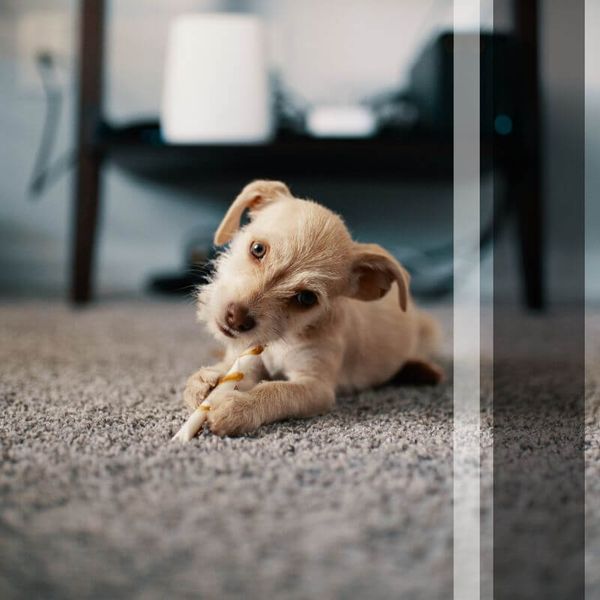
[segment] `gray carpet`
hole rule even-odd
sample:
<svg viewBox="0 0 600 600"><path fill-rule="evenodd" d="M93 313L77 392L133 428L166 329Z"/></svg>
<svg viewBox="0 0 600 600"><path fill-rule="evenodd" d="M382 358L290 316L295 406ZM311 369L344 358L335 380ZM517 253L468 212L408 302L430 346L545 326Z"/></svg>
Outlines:
<svg viewBox="0 0 600 600"><path fill-rule="evenodd" d="M452 384L433 388L385 388L339 399L337 410L325 417L271 425L248 437L221 440L207 433L186 447L168 442L185 417L180 395L186 376L210 358L215 348L194 323L194 308L187 303L105 303L79 313L53 303L9 304L0 305L0 428L2 460L0 471L0 594L1 598L371 598L434 599L452 597ZM600 457L595 419L587 455L593 463ZM597 514L590 512L590 532L599 533Z"/></svg>

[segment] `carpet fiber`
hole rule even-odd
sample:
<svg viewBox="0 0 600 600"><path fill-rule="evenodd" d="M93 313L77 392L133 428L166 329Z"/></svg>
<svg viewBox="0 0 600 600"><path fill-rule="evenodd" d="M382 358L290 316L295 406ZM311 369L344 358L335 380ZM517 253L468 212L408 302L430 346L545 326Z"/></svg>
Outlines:
<svg viewBox="0 0 600 600"><path fill-rule="evenodd" d="M77 312L55 303L7 304L0 307L1 437L0 504L0 597L5 598L343 598L451 598L452 589L452 388L450 382L434 388L388 387L340 399L334 413L316 419L295 420L263 427L256 434L236 439L219 439L207 432L184 447L169 441L186 416L180 394L187 375L211 359L215 347L194 323L193 307L184 303L111 303ZM587 449L595 459L599 456L596 442Z"/></svg>

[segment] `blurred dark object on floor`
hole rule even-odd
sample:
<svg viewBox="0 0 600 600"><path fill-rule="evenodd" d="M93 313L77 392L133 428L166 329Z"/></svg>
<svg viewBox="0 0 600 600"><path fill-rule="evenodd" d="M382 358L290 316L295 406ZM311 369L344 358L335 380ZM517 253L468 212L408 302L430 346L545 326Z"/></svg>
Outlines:
<svg viewBox="0 0 600 600"><path fill-rule="evenodd" d="M206 244L204 240L200 239L191 242L186 249L185 255L186 259L184 268L179 272L157 274L151 277L148 283L149 291L161 294L193 296L197 287L208 282L210 275L214 272L212 262L216 256L214 248Z"/></svg>

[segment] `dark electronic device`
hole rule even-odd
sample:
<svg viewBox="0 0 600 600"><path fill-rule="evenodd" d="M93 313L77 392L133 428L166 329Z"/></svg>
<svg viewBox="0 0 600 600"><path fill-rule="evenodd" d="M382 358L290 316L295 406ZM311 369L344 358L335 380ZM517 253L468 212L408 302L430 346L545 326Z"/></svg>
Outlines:
<svg viewBox="0 0 600 600"><path fill-rule="evenodd" d="M493 133L504 136L511 134L519 124L518 105L518 96L521 90L519 73L520 69L517 58L517 42L512 36L501 34L481 33L480 38L481 52L480 63L481 111L480 115L482 135L489 136ZM408 95L415 104L419 112L419 127L430 132L451 136L453 129L453 50L455 37L473 35L466 33L452 33L446 32L441 34L426 46L415 62L410 72Z"/></svg>

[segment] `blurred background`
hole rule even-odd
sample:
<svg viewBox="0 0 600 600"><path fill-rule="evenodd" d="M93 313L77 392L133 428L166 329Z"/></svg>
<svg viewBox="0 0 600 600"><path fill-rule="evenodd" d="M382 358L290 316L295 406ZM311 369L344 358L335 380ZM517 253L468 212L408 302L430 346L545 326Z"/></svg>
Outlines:
<svg viewBox="0 0 600 600"><path fill-rule="evenodd" d="M481 229L483 306L481 324L466 319L463 335L481 339L482 473L482 539L494 544L494 582L514 580L524 593L505 597L577 598L554 580L579 584L584 532L595 559L600 555L600 518L590 510L583 528L583 304L581 300L584 268L589 306L600 301L600 83L600 1L585 2L585 90L581 3L556 0L491 0L481 3L481 20L450 0L0 0L0 355L3 408L2 535L8 584L23 585L22 594L1 597L61 597L40 591L68 589L72 597L118 597L113 588L151 598L171 597L174 588L209 597L280 597L273 590L305 588L315 597L447 597L452 581L454 414L451 337L446 335L443 357L449 380L437 389L388 388L341 400L335 414L316 420L277 424L249 438L222 441L207 435L187 450L165 445L180 426L182 386L192 371L214 360L212 344L191 325L192 304L145 302L146 298L189 298L215 252L211 237L231 201L248 181L259 178L283 179L297 196L313 198L342 214L355 238L385 245L411 270L413 292L439 316L446 333L453 329L452 290L478 281L471 270L478 239L453 240L453 58L481 23ZM597 308L589 310L590 366L600 365ZM598 493L598 443L586 444L592 469L586 494ZM531 565L547 594L528 593L518 579ZM490 548L482 547L482 571L492 572ZM550 306L544 317L516 312L514 306L537 310ZM95 310L64 309L94 301ZM599 584L594 566L585 571Z"/></svg>
<svg viewBox="0 0 600 600"><path fill-rule="evenodd" d="M105 2L102 68L103 87L94 137L102 156L96 248L89 293L96 298L138 294L153 288L184 288L189 264L199 268L210 253L211 235L230 201L249 178L279 177L288 181L296 195L312 197L342 213L356 238L383 243L416 272L415 287L421 295L443 299L450 288L452 229L451 125L439 109L451 105L442 41L453 21L453 3L447 0L410 1L382 0L375 5L364 0L303 1L245 0L181 0ZM10 296L73 296L73 280L78 93L79 43L82 3L70 0L3 0L0 4L0 218L0 293ZM229 151L196 145L194 151L162 152L168 144L159 125L167 77L166 60L170 24L177 15L197 12L251 13L260 17L264 25L275 125L272 136L251 150L229 143ZM546 286L550 298L567 289L570 219L568 177L556 176L556 164L568 169L569 117L569 63L560 56L561 2L538 2L538 40L542 199ZM588 167L587 171L588 227L600 221L600 206L591 200L600 193L600 170L594 166L600 155L600 70L589 68L586 82ZM316 138L308 118L311 110L330 107L364 108L355 126L368 128L344 133L338 114L334 116L333 131ZM515 19L510 2L482 7L483 28L499 35L514 32ZM514 281L507 281L507 289L523 288L518 241L508 221L497 253L513 265ZM498 200L503 183L482 172L482 228L490 221L494 193ZM510 115L508 123L494 114L493 139L517 138L512 127L528 114ZM600 258L600 242L588 236L588 264ZM600 276L588 271L589 298L600 295ZM599 3L588 2L586 20L598 22ZM588 57L599 54L597 35L587 39ZM466 33L475 26L471 14L459 15ZM507 93L513 105L519 100L512 88ZM520 63L507 53L505 63ZM310 146L315 139L331 145ZM398 146L396 162L389 159ZM490 270L489 253L483 267ZM91 26L102 29L92 16Z"/></svg>

